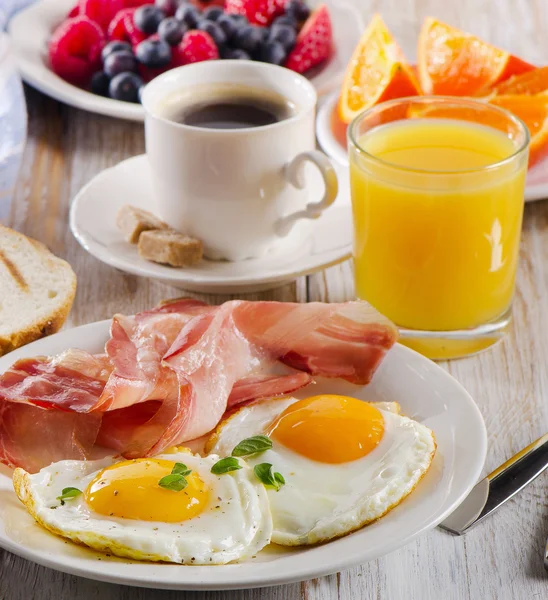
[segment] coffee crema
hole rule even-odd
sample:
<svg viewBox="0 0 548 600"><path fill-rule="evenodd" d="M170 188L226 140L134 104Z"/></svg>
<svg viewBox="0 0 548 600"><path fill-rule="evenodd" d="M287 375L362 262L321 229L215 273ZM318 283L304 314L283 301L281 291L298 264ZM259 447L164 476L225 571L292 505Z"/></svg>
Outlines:
<svg viewBox="0 0 548 600"><path fill-rule="evenodd" d="M277 123L295 115L296 109L295 105L282 95L270 90L241 85L223 84L207 84L172 93L162 101L158 108L159 115L171 121L194 127L223 130L261 127Z"/></svg>

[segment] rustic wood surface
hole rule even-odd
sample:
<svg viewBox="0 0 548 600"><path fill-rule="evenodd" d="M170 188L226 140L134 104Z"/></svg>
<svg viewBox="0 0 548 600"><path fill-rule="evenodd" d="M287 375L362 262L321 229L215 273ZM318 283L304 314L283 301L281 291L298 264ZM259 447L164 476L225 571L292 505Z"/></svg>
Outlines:
<svg viewBox="0 0 548 600"><path fill-rule="evenodd" d="M375 598L393 600L511 599L523 600L548 598L548 575L542 567L542 553L548 532L548 506L547 479L545 475L465 537L455 538L437 529L386 557L336 575L302 583L259 590L208 593L155 591L99 583L45 569L0 550L0 600L62 600L69 599L172 600L183 597L189 600L342 600ZM70 201L82 186L103 169L144 150L142 126L86 113L64 106L32 90L26 90L29 113L29 138L20 182L11 217L11 226L47 244L54 252L70 261L78 275L78 293L67 327L110 317L116 311L131 313L151 306L161 299L179 294L176 289L118 272L87 255L73 239L66 224ZM443 365L471 392L485 417L490 443L485 473L548 430L548 202L540 201L526 206L513 330L504 342L480 356ZM380 10L406 47L412 45L423 17L431 14L481 35L533 61L548 63L548 2L544 0L353 0L367 18L375 11ZM349 262L269 292L246 296L251 299L342 301L353 298L352 269ZM221 302L229 297L204 296L209 303Z"/></svg>

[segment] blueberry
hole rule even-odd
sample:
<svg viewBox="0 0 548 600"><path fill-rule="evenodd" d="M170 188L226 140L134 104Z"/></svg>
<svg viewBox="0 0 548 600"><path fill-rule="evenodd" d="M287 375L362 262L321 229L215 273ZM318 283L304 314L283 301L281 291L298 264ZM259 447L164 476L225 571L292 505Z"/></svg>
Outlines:
<svg viewBox="0 0 548 600"><path fill-rule="evenodd" d="M223 30L228 40L231 40L238 28L236 21L231 17L233 16L226 14L222 14L216 22L219 27Z"/></svg>
<svg viewBox="0 0 548 600"><path fill-rule="evenodd" d="M240 26L249 24L249 22L246 16L245 15L237 14L229 14L230 18L234 21Z"/></svg>
<svg viewBox="0 0 548 600"><path fill-rule="evenodd" d="M260 27L251 25L245 25L236 31L233 41L233 45L237 48L244 50L251 55L255 54L258 50L264 38L264 29Z"/></svg>
<svg viewBox="0 0 548 600"><path fill-rule="evenodd" d="M311 12L309 7L301 0L290 0L285 7L285 14L291 17L300 22L305 21L309 17Z"/></svg>
<svg viewBox="0 0 548 600"><path fill-rule="evenodd" d="M109 77L113 77L123 72L135 72L137 69L137 61L133 53L126 50L114 52L110 53L104 62L104 71Z"/></svg>
<svg viewBox="0 0 548 600"><path fill-rule="evenodd" d="M153 40L147 39L137 45L135 53L138 61L145 66L151 68L160 68L166 66L170 63L172 55L171 47L165 42L161 40Z"/></svg>
<svg viewBox="0 0 548 600"><path fill-rule="evenodd" d="M155 34L160 23L165 17L164 13L157 7L153 5L143 5L136 9L134 16L134 23L137 28L144 33L149 34Z"/></svg>
<svg viewBox="0 0 548 600"><path fill-rule="evenodd" d="M293 27L295 30L297 26L296 20L288 15L278 17L272 22L272 26L277 25L287 25Z"/></svg>
<svg viewBox="0 0 548 600"><path fill-rule="evenodd" d="M117 41L112 41L106 44L103 49L101 55L102 61L104 62L109 54L120 51L125 51L132 52L132 46L127 42L119 41L115 40Z"/></svg>
<svg viewBox="0 0 548 600"><path fill-rule="evenodd" d="M187 29L184 24L173 17L169 17L161 22L158 31L159 38L172 46L177 45L182 40L183 36Z"/></svg>
<svg viewBox="0 0 548 600"><path fill-rule="evenodd" d="M109 91L110 77L103 72L104 71L100 71L95 73L92 77L91 82L91 91L95 94L108 97Z"/></svg>
<svg viewBox="0 0 548 600"><path fill-rule="evenodd" d="M125 72L117 75L111 80L109 87L109 94L113 99L130 102L139 102L139 90L143 85L143 81L136 73Z"/></svg>
<svg viewBox="0 0 548 600"><path fill-rule="evenodd" d="M251 57L245 50L228 48L223 52L222 57L226 59L241 60L251 60Z"/></svg>
<svg viewBox="0 0 548 600"><path fill-rule="evenodd" d="M170 17L174 15L180 3L176 0L155 0L155 6L161 10L165 15Z"/></svg>
<svg viewBox="0 0 548 600"><path fill-rule="evenodd" d="M204 18L209 20L212 21L217 21L221 16L225 14L222 8L218 6L213 6L204 10L203 15Z"/></svg>
<svg viewBox="0 0 548 600"><path fill-rule="evenodd" d="M280 65L285 61L287 54L286 50L282 44L276 41L270 42L270 41L262 44L259 53L259 60L269 63Z"/></svg>
<svg viewBox="0 0 548 600"><path fill-rule="evenodd" d="M295 44L297 35L295 29L287 25L274 25L270 31L267 40L270 42L277 42L281 44L288 52L292 49Z"/></svg>
<svg viewBox="0 0 548 600"><path fill-rule="evenodd" d="M198 8L190 4L182 4L177 10L175 14L175 18L183 23L190 29L195 28L201 18L201 14Z"/></svg>
<svg viewBox="0 0 548 600"><path fill-rule="evenodd" d="M204 19L203 19L198 22L197 29L207 32L212 38L217 46L220 47L226 43L227 37L224 31L218 23Z"/></svg>

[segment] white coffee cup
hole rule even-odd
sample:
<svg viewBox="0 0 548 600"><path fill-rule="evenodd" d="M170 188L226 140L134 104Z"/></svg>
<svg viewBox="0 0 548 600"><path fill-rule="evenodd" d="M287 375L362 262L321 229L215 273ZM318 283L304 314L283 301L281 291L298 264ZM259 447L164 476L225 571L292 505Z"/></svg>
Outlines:
<svg viewBox="0 0 548 600"><path fill-rule="evenodd" d="M317 95L311 83L304 77L287 69L266 63L235 60L219 60L201 62L171 70L157 77L144 88L142 103L146 112L145 128L146 148L153 176L157 214L171 226L203 241L205 257L235 261L258 256L302 243L308 235L310 219L318 218L323 210L332 204L338 193L338 183L334 169L325 155L315 150L314 124ZM186 125L168 119L165 115L165 99L183 91L189 92L205 84L235 84L271 91L285 98L296 107L290 117L268 125L237 129L212 129ZM319 169L325 184L324 198L310 198L303 167L309 161Z"/></svg>

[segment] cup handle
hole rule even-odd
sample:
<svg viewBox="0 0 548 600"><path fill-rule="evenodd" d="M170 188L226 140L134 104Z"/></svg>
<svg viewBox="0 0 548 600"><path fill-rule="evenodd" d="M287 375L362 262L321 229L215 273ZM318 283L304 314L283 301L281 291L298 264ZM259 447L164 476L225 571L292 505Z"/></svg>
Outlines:
<svg viewBox="0 0 548 600"><path fill-rule="evenodd" d="M285 168L285 175L288 182L295 187L299 189L304 189L306 185L303 170L304 164L308 161L313 163L319 170L324 182L325 188L323 198L318 202L308 203L304 209L288 215L278 220L276 224L277 235L286 236L296 221L302 218L313 219L317 219L325 209L332 205L338 194L338 180L334 167L326 156L321 151L307 151L299 154L288 163Z"/></svg>

